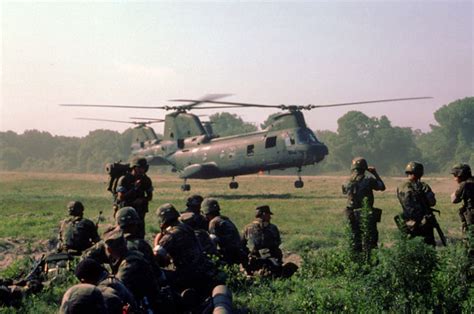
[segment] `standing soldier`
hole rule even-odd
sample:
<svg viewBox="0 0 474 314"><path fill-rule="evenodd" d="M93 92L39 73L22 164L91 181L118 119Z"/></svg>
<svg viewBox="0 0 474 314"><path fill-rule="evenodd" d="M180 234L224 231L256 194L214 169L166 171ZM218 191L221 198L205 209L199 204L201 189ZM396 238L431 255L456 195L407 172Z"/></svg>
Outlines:
<svg viewBox="0 0 474 314"><path fill-rule="evenodd" d="M201 209L209 222L209 233L214 240L216 241L219 248L219 252L222 257L223 261L229 264L239 264L244 262L246 258L245 253L242 248L241 238L240 237L239 232L236 227L229 218L220 214L220 207L218 201L212 198L205 198L201 205Z"/></svg>
<svg viewBox="0 0 474 314"><path fill-rule="evenodd" d="M136 210L140 218L140 222L138 225L137 237L144 238L145 232L145 216L148 211L148 205L153 196L153 187L151 179L146 174L149 167L146 158L135 158L130 165L131 171L120 178L117 185L117 196L116 201L119 208L130 206Z"/></svg>
<svg viewBox="0 0 474 314"><path fill-rule="evenodd" d="M463 232L466 232L470 226L474 225L474 179L472 176L470 165L466 164L456 164L451 171L455 179L458 184L458 189L451 195L451 199L452 203L458 203L463 202L462 206L459 210L459 215L461 219Z"/></svg>
<svg viewBox="0 0 474 314"><path fill-rule="evenodd" d="M385 191L385 185L374 167L368 167L367 161L361 157L357 157L352 160L351 169L351 176L349 181L342 187L343 193L347 195L348 199L345 212L349 221L353 238L353 250L357 252L362 251L361 216L361 210L364 205L364 199L366 199L369 211L367 217L369 237L368 248L377 248L378 238L377 222L380 222L381 214L381 210L377 208L373 208L374 200L373 191ZM366 175L366 170L372 175Z"/></svg>
<svg viewBox="0 0 474 314"><path fill-rule="evenodd" d="M67 206L68 212L71 217L66 219L61 222L58 239L59 240L58 247L58 252L66 252L75 255L80 255L85 250L100 240L97 230L97 226L90 220L83 217L84 207L82 203L78 201L70 201Z"/></svg>
<svg viewBox="0 0 474 314"><path fill-rule="evenodd" d="M280 233L276 225L270 223L272 213L269 206L265 205L256 208L256 219L251 223L245 226L242 237L242 244L247 247L249 251L249 258L247 268L247 273L251 274L255 271L266 268L272 275L279 275L278 272L281 272L283 254L279 247L281 243Z"/></svg>
<svg viewBox="0 0 474 314"><path fill-rule="evenodd" d="M397 187L397 196L403 209L403 213L395 218L398 226L402 231L407 232L410 237L422 236L425 243L434 246L436 245L434 237L434 227L431 221L430 216L432 215L430 207L435 206L436 202L435 195L428 184L421 181L424 172L424 168L422 164L416 161L412 161L407 164L405 172L409 179ZM401 220L396 219L401 216Z"/></svg>

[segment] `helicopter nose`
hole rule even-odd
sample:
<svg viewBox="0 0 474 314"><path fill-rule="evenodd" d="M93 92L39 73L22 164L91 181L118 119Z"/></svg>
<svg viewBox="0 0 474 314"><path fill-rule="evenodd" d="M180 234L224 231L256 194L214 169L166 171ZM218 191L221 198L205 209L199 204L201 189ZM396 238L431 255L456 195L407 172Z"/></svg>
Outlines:
<svg viewBox="0 0 474 314"><path fill-rule="evenodd" d="M320 162L324 159L327 154L328 156L328 147L325 145L321 143L316 144L310 146L308 157L310 157L316 163Z"/></svg>

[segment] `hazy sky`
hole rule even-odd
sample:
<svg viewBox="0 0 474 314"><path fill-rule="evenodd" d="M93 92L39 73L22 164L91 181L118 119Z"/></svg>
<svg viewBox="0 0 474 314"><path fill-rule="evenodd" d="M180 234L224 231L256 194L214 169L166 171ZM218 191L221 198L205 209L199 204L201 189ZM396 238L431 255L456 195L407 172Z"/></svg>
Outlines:
<svg viewBox="0 0 474 314"><path fill-rule="evenodd" d="M370 116L387 115L394 125L414 127L428 132L430 123L434 123L433 112L443 105L460 98L474 95L474 80L473 1L455 2L413 1L237 2L137 2L119 1L106 3L88 2L15 2L1 1L2 68L0 131L12 130L21 133L27 129L39 129L58 135L84 136L91 130L102 128L124 130L128 125L74 120L74 117L89 117L127 120L130 116L163 117L166 113L161 110L101 109L58 107L59 103L87 103L141 105L168 105L167 100L175 98L197 98L209 93L233 93L227 100L269 104L322 104L376 99L421 96L434 96L430 100L320 109L305 113L310 128L336 130L338 118L350 110L359 110ZM273 110L251 109L227 110L240 116L247 121L262 123ZM156 125L157 131L162 132L162 126Z"/></svg>

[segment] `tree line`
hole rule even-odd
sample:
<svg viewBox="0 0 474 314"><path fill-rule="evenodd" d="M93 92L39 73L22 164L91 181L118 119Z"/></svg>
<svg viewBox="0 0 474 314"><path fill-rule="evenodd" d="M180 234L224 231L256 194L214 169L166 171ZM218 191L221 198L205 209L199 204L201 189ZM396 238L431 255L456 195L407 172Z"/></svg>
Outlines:
<svg viewBox="0 0 474 314"><path fill-rule="evenodd" d="M317 138L328 146L329 154L324 161L314 166L309 166L304 169L304 174L333 173L347 171L353 156L364 156L370 163L375 165L381 173L394 175L402 174L405 164L411 160L420 160L425 166L426 172L437 173L445 173L455 162L465 162L474 167L474 97L468 97L443 106L433 114L438 125L431 125L431 130L425 133L410 128L393 126L387 116L369 117L360 111L350 111L338 120L338 128L336 132L325 130L316 131ZM109 130L94 130L84 137L53 136L49 133L36 130L29 130L21 134L10 131L0 133L0 170L6 170L74 172L85 172L98 173L103 172L104 163L130 159L130 144L136 139L137 133L134 129L128 129L122 133ZM257 126L244 121L237 115L224 112L211 115L209 119L215 134L222 136L257 131ZM271 116L260 127L265 129Z"/></svg>

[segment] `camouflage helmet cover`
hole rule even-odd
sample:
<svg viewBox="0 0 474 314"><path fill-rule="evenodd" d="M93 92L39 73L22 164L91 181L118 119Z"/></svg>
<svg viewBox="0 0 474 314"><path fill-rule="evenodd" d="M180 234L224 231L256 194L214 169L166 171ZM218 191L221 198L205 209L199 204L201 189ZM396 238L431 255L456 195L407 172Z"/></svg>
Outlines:
<svg viewBox="0 0 474 314"><path fill-rule="evenodd" d="M73 286L67 290L63 297L59 312L59 313L63 314L78 313L87 313L91 314L100 313L104 313L106 309L104 299L102 294L98 288L95 285L82 283Z"/></svg>
<svg viewBox="0 0 474 314"><path fill-rule="evenodd" d="M130 168L138 167L143 168L146 170L148 170L149 165L148 164L147 159L142 157L137 157L132 160L130 164Z"/></svg>
<svg viewBox="0 0 474 314"><path fill-rule="evenodd" d="M219 204L217 200L213 198L205 198L202 203L201 205L201 209L205 215L212 214L217 214L220 212L220 208Z"/></svg>
<svg viewBox="0 0 474 314"><path fill-rule="evenodd" d="M115 218L117 226L118 225L122 228L133 224L137 224L139 221L139 217L136 211L133 207L124 207L117 211Z"/></svg>
<svg viewBox="0 0 474 314"><path fill-rule="evenodd" d="M259 217L263 215L264 214L268 214L273 215L273 213L271 211L269 206L267 205L264 205L256 207L256 217Z"/></svg>
<svg viewBox="0 0 474 314"><path fill-rule="evenodd" d="M79 216L83 214L84 208L83 204L79 201L72 201L68 203L67 208L70 215L75 216Z"/></svg>
<svg viewBox="0 0 474 314"><path fill-rule="evenodd" d="M191 207L195 207L199 208L200 207L202 202L203 202L203 197L200 195L196 195L198 194L190 196L187 200L186 206Z"/></svg>
<svg viewBox="0 0 474 314"><path fill-rule="evenodd" d="M169 203L166 203L162 205L157 209L157 214L159 218L161 224L165 224L173 221L178 219L180 215L173 205Z"/></svg>
<svg viewBox="0 0 474 314"><path fill-rule="evenodd" d="M456 177L467 178L472 176L472 174L471 169L469 165L464 163L458 163L453 166L450 173Z"/></svg>
<svg viewBox="0 0 474 314"><path fill-rule="evenodd" d="M414 174L419 177L423 176L424 172L424 168L422 164L419 162L415 161L411 161L406 165L405 169L405 173L408 174Z"/></svg>
<svg viewBox="0 0 474 314"><path fill-rule="evenodd" d="M351 170L355 170L356 169L360 170L364 170L364 171L368 169L368 165L366 159L365 159L362 157L357 157L353 159L351 165Z"/></svg>

